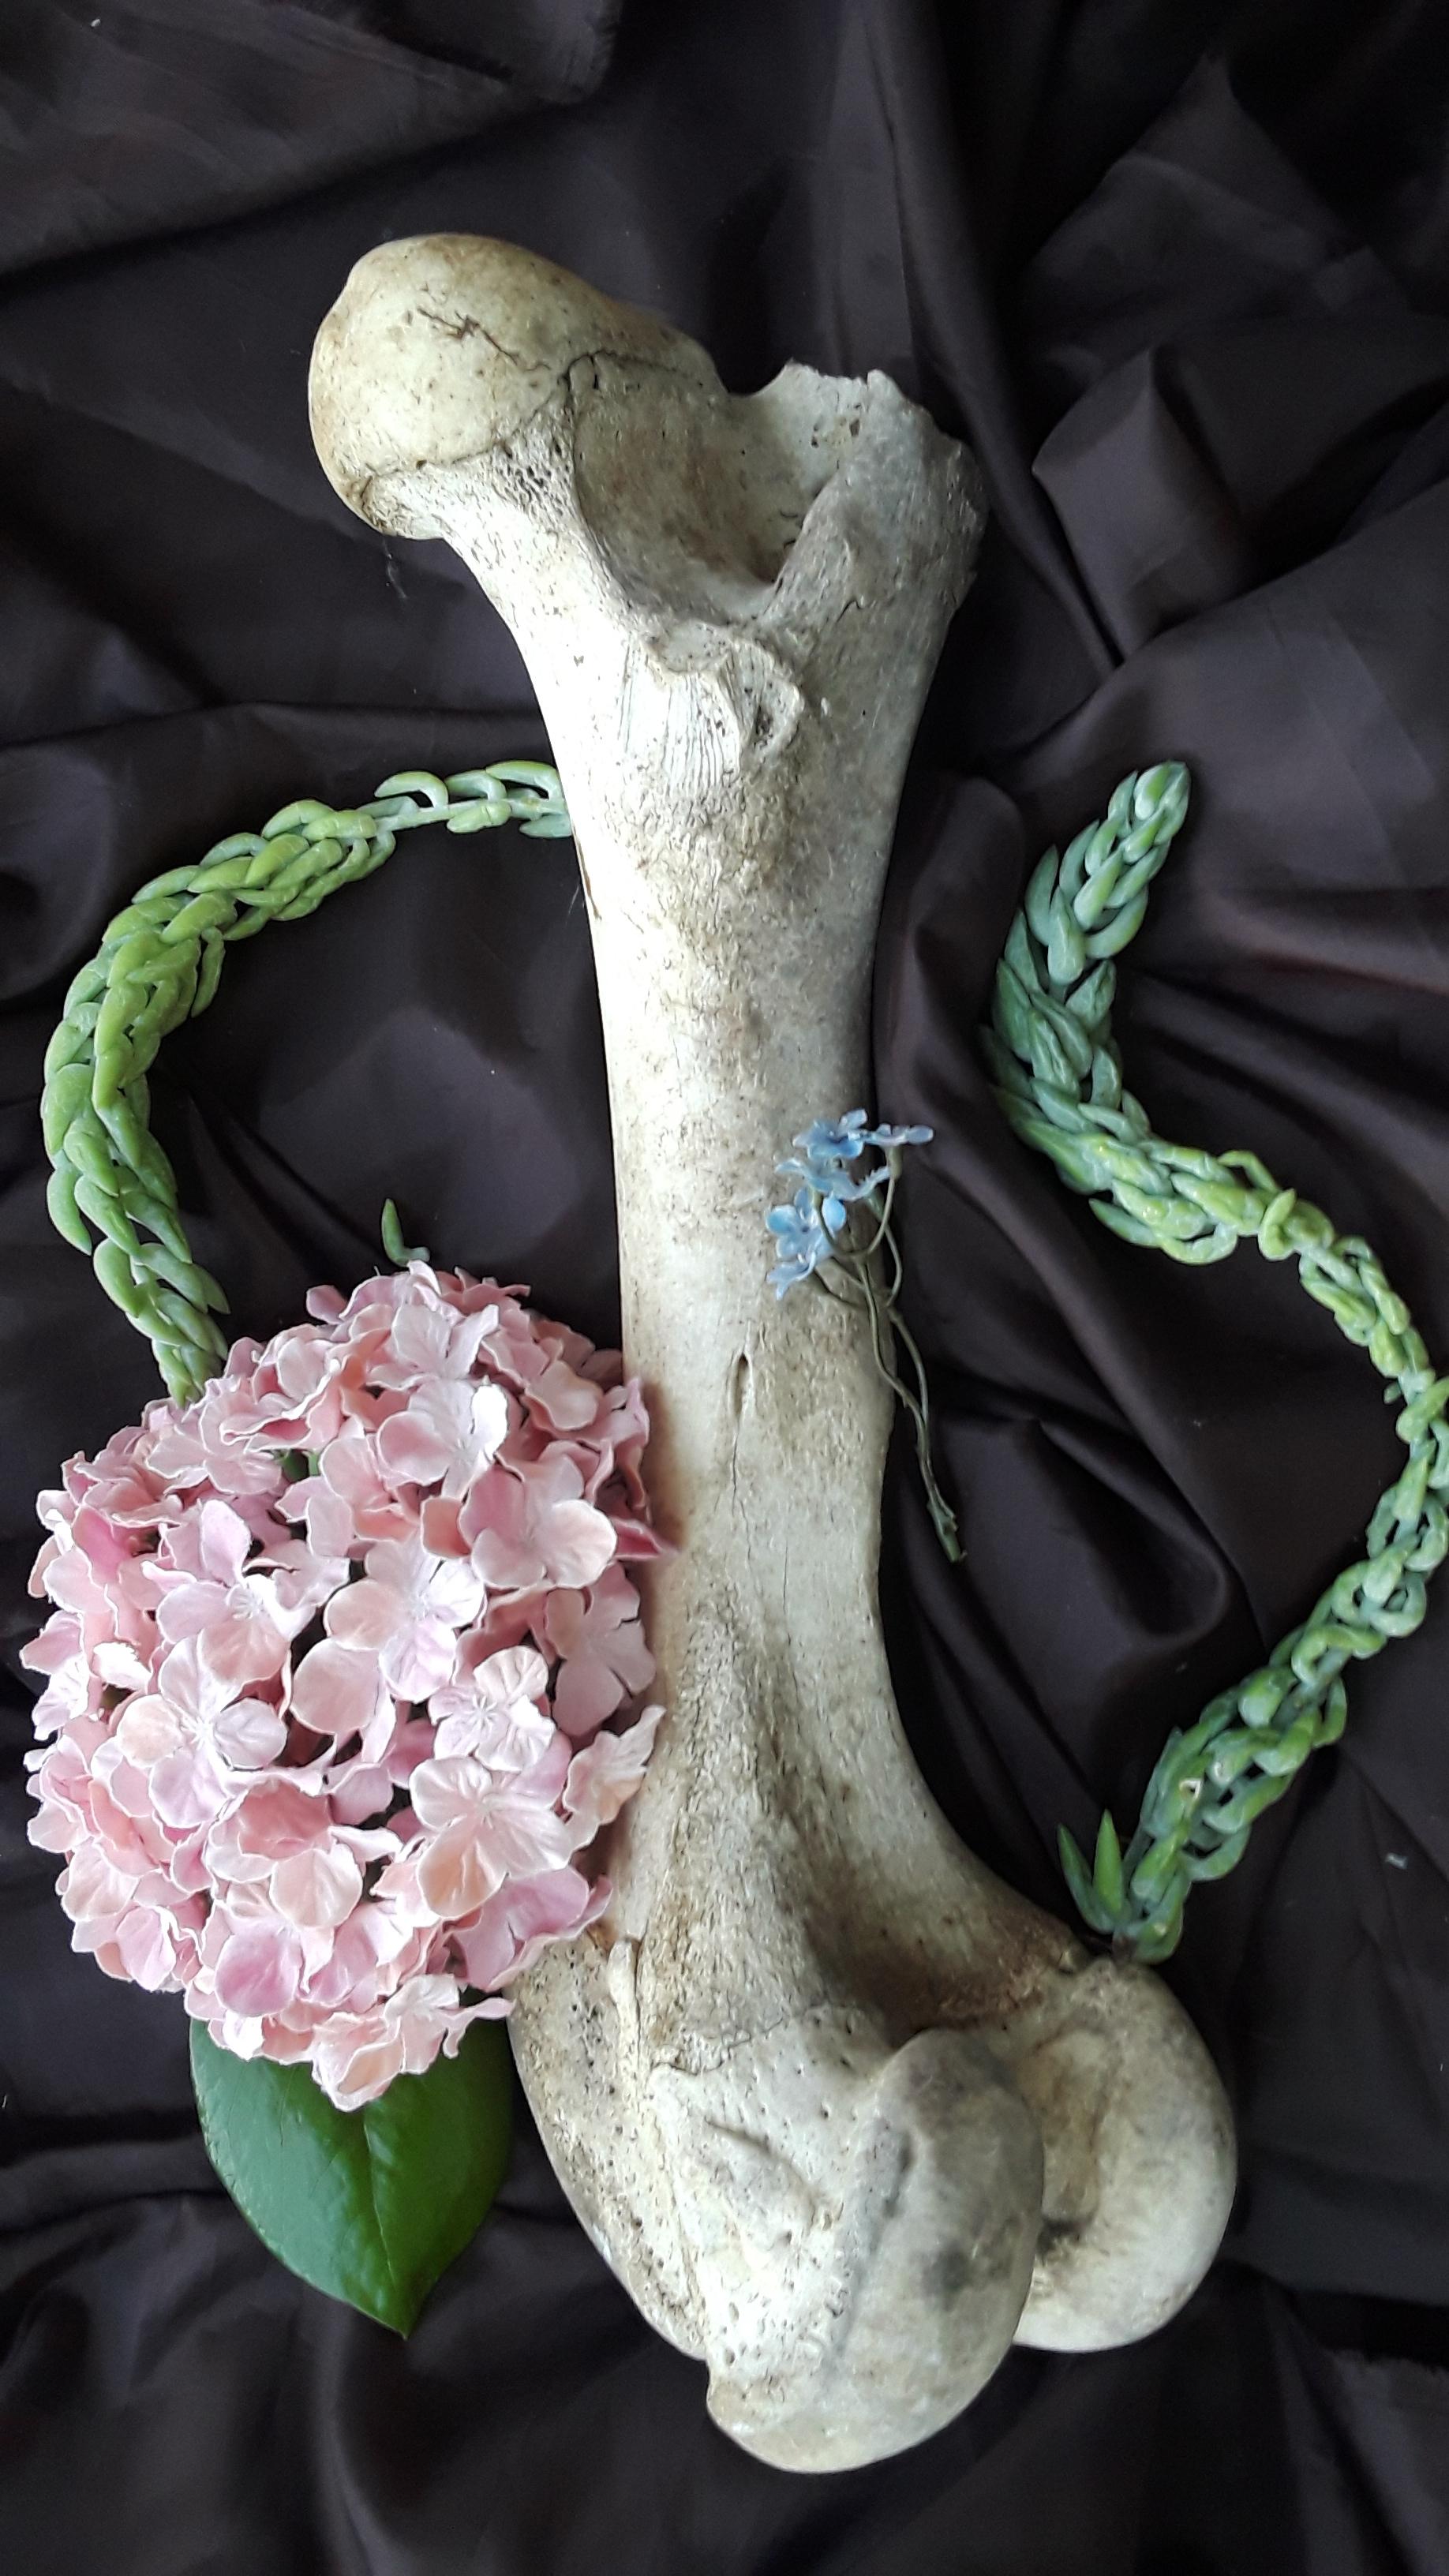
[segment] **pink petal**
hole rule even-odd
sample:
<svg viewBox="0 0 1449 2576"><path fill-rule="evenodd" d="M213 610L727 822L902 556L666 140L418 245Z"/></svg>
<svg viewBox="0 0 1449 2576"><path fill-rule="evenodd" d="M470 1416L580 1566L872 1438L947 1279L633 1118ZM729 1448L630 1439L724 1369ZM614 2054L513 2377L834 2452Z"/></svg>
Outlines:
<svg viewBox="0 0 1449 2576"><path fill-rule="evenodd" d="M647 1710L625 1734L601 1733L572 1759L564 1792L564 1805L574 1820L576 1844L583 1844L615 1817L639 1786L664 1711L658 1707Z"/></svg>
<svg viewBox="0 0 1449 2576"><path fill-rule="evenodd" d="M351 1429L329 1444L319 1459L320 1474L326 1485L341 1498L353 1504L360 1504L376 1499L383 1488L372 1443L362 1430Z"/></svg>
<svg viewBox="0 0 1449 2576"><path fill-rule="evenodd" d="M53 1674L82 1651L82 1633L79 1619L72 1613L55 1612L37 1636L20 1649L19 1661L29 1669Z"/></svg>
<svg viewBox="0 0 1449 2576"><path fill-rule="evenodd" d="M296 1925L329 1929L341 1924L359 1903L363 1892L363 1875L354 1856L343 1844L315 1847L278 1863L270 1878L270 1893L279 1912Z"/></svg>
<svg viewBox="0 0 1449 2576"><path fill-rule="evenodd" d="M562 1587L584 1588L596 1581L614 1557L617 1544L615 1526L589 1503L564 1501L553 1505L547 1513L544 1541L551 1578Z"/></svg>
<svg viewBox="0 0 1449 2576"><path fill-rule="evenodd" d="M420 1823L430 1831L441 1831L471 1811L488 1791L489 1776L481 1764L465 1756L426 1761L414 1769L409 1780L409 1797Z"/></svg>
<svg viewBox="0 0 1449 2576"><path fill-rule="evenodd" d="M227 2011L251 2018L282 2012L297 1996L303 1962L301 1943L290 1925L280 1922L248 1924L232 1933L224 1944L214 1970L213 1982L217 2000Z"/></svg>
<svg viewBox="0 0 1449 2576"><path fill-rule="evenodd" d="M75 1849L85 1826L74 1809L67 1804L44 1802L27 1823L27 1838L32 1845L55 1854L66 1855Z"/></svg>
<svg viewBox="0 0 1449 2576"><path fill-rule="evenodd" d="M488 1601L479 1619L460 1641L459 1660L460 1670L466 1670L474 1653L485 1654L517 1646L540 1629L546 1587L539 1585L523 1591L510 1592Z"/></svg>
<svg viewBox="0 0 1449 2576"><path fill-rule="evenodd" d="M424 1545L430 1554L437 1557L468 1556L468 1547L460 1532L460 1507L457 1500L439 1494L423 1498L420 1517L420 1530Z"/></svg>
<svg viewBox="0 0 1449 2576"><path fill-rule="evenodd" d="M340 1825L359 1826L386 1811L391 1802L394 1785L386 1764L361 1764L347 1767L345 1778L335 1776L329 1802L332 1814Z"/></svg>
<svg viewBox="0 0 1449 2576"><path fill-rule="evenodd" d="M304 2009L304 2027L296 2029L291 2026L300 2007L293 2006L283 2015L269 2017L264 2026L262 2053L274 2062L285 2064L303 2062L309 2057L313 2041L313 2024L311 2015Z"/></svg>
<svg viewBox="0 0 1449 2576"><path fill-rule="evenodd" d="M146 1907L132 1907L121 1917L114 1939L127 1977L150 1991L161 1991L173 1981L178 1951L171 1922L159 1911Z"/></svg>
<svg viewBox="0 0 1449 2576"><path fill-rule="evenodd" d="M502 1872L492 1865L481 1844L475 1822L470 1816L448 1827L418 1858L417 1881L424 1900L439 1921L453 1921L474 1913L498 1886Z"/></svg>
<svg viewBox="0 0 1449 2576"><path fill-rule="evenodd" d="M213 1742L224 1761L242 1769L256 1769L275 1761L287 1745L287 1723L278 1710L263 1702L245 1699L224 1710L213 1726Z"/></svg>
<svg viewBox="0 0 1449 2576"><path fill-rule="evenodd" d="M292 1669L291 1712L294 1719L316 1735L342 1743L354 1736L366 1736L377 1718L389 1705L375 1654L346 1644L324 1640L313 1646Z"/></svg>
<svg viewBox="0 0 1449 2576"><path fill-rule="evenodd" d="M378 2014L361 2023L355 2037L349 2035L318 2045L313 2061L315 2079L329 2100L340 2110L351 2111L380 2096L403 2069L404 2053L402 2038L396 2031L386 2031Z"/></svg>
<svg viewBox="0 0 1449 2576"><path fill-rule="evenodd" d="M116 1724L113 1741L121 1747L127 1760L145 1770L161 1759L182 1749L188 1739L184 1721L176 1710L159 1697L144 1696L132 1699L122 1712Z"/></svg>
<svg viewBox="0 0 1449 2576"><path fill-rule="evenodd" d="M318 2012L326 2014L342 2011L358 2013L372 2009L380 1993L380 1931L386 1927L376 1906L362 1906L338 1927L327 1962L308 1977L308 2001Z"/></svg>
<svg viewBox="0 0 1449 2576"><path fill-rule="evenodd" d="M108 1580L130 1554L134 1543L129 1534L112 1523L101 1510L85 1507L77 1513L73 1526L73 1536L76 1547L83 1553L102 1582Z"/></svg>
<svg viewBox="0 0 1449 2576"><path fill-rule="evenodd" d="M547 1690L548 1667L544 1657L536 1648L520 1647L498 1651L474 1668L471 1676L473 1689L486 1705L511 1706L520 1701L541 1703Z"/></svg>
<svg viewBox="0 0 1449 2576"><path fill-rule="evenodd" d="M551 1717L531 1701L521 1700L510 1703L481 1702L464 1691L443 1690L430 1701L429 1714L437 1720L436 1750L440 1758L472 1754L494 1774L531 1770L555 1741L556 1731Z"/></svg>
<svg viewBox="0 0 1449 2576"><path fill-rule="evenodd" d="M647 1522L632 1516L614 1515L611 1522L616 1535L617 1556L621 1562L638 1562L655 1561L673 1554L675 1549Z"/></svg>
<svg viewBox="0 0 1449 2576"><path fill-rule="evenodd" d="M232 1684L209 1667L201 1657L199 1636L190 1636L171 1648L158 1666L157 1685L161 1697L186 1720L205 1723L217 1716L236 1694Z"/></svg>
<svg viewBox="0 0 1449 2576"><path fill-rule="evenodd" d="M485 1997L449 2015L443 2032L442 2052L445 2057L454 2058L469 2025L476 2021L507 2019L514 2008L509 2000L499 1997Z"/></svg>
<svg viewBox="0 0 1449 2576"><path fill-rule="evenodd" d="M508 1904L515 1890L505 1885L485 1901L475 1921L466 1931L454 1933L454 1946L459 1955L466 1985L484 1991L497 1985L510 1972L521 1945L515 1937Z"/></svg>
<svg viewBox="0 0 1449 2576"><path fill-rule="evenodd" d="M150 1665L127 1643L116 1641L97 1645L92 1658L94 1669L101 1681L109 1687L130 1691L145 1690L150 1680Z"/></svg>
<svg viewBox="0 0 1449 2576"><path fill-rule="evenodd" d="M548 1645L558 1656L567 1657L588 1653L592 1637L606 1620L602 1624L598 1612L598 1600L605 1586L601 1583L593 1599L585 1592L559 1589L550 1593L545 1612L544 1627Z"/></svg>
<svg viewBox="0 0 1449 2576"><path fill-rule="evenodd" d="M292 1518L302 1516L305 1520L309 1546L322 1558L332 1560L346 1558L357 1536L352 1504L318 1477L303 1480L292 1489L283 1506Z"/></svg>
<svg viewBox="0 0 1449 2576"><path fill-rule="evenodd" d="M377 1456L384 1470L397 1481L428 1484L440 1481L452 1464L456 1445L446 1428L422 1413L410 1410L385 1421L376 1437Z"/></svg>
<svg viewBox="0 0 1449 2576"><path fill-rule="evenodd" d="M173 1846L171 1862L172 1881L182 1896L197 1896L210 1890L211 1882L205 1859L206 1828L198 1830L180 1843Z"/></svg>
<svg viewBox="0 0 1449 2576"><path fill-rule="evenodd" d="M625 1694L623 1683L602 1659L584 1652L562 1663L555 1684L553 1703L555 1722L568 1734L579 1739L591 1734L620 1707Z"/></svg>
<svg viewBox="0 0 1449 2576"><path fill-rule="evenodd" d="M99 1848L113 1865L140 1878L149 1873L156 1859L165 1853L165 1836L159 1833L149 1807L141 1820L131 1816L113 1799L103 1781L93 1776L90 1797L90 1820Z"/></svg>
<svg viewBox="0 0 1449 2576"><path fill-rule="evenodd" d="M399 1698L409 1701L422 1701L452 1678L457 1658L457 1639L453 1628L439 1621L424 1619L390 1638L381 1649L379 1661L383 1677Z"/></svg>
<svg viewBox="0 0 1449 2576"><path fill-rule="evenodd" d="M612 1894L606 1880L593 1885L579 1871L565 1867L506 1885L485 1903L476 1922L453 1936L469 1986L486 1990L532 1966L550 1941L574 1935L604 1912Z"/></svg>
<svg viewBox="0 0 1449 2576"><path fill-rule="evenodd" d="M425 1580L429 1569L426 1554L418 1540L389 1540L378 1541L369 1549L364 1560L366 1578L373 1584L391 1591L405 1601L411 1600Z"/></svg>
<svg viewBox="0 0 1449 2576"><path fill-rule="evenodd" d="M566 1865L579 1840L576 1827L559 1817L550 1804L512 1790L495 1798L480 1825L481 1846L495 1885L508 1877L523 1878ZM566 1756L567 1742L561 1739Z"/></svg>
<svg viewBox="0 0 1449 2576"><path fill-rule="evenodd" d="M427 1612L433 1617L445 1620L456 1628L467 1625L475 1616L482 1602L483 1583L467 1559L445 1558L432 1563L424 1594Z"/></svg>
<svg viewBox="0 0 1449 2576"><path fill-rule="evenodd" d="M160 1760L151 1770L151 1790L154 1812L165 1823L183 1830L213 1821L227 1804L231 1792L208 1748L197 1744Z"/></svg>
<svg viewBox="0 0 1449 2576"><path fill-rule="evenodd" d="M325 1799L308 1793L290 1779L271 1779L246 1788L232 1825L239 1852L261 1857L269 1864L326 1838L329 1828Z"/></svg>
<svg viewBox="0 0 1449 2576"><path fill-rule="evenodd" d="M273 1340L269 1351L280 1391L294 1406L303 1407L313 1399L340 1363L341 1354L314 1325L302 1325L287 1329Z"/></svg>
<svg viewBox="0 0 1449 2576"><path fill-rule="evenodd" d="M206 1577L228 1588L238 1582L252 1543L250 1529L236 1511L220 1500L210 1500L202 1504L199 1519L200 1559Z"/></svg>
<svg viewBox="0 0 1449 2576"><path fill-rule="evenodd" d="M434 1749L435 1731L427 1719L414 1718L399 1723L386 1750L385 1760L388 1776L395 1785L405 1785L423 1760L427 1759Z"/></svg>
<svg viewBox="0 0 1449 2576"><path fill-rule="evenodd" d="M334 1593L350 1579L346 1549L350 1536L340 1553L329 1556L318 1554L313 1544L290 1541L269 1550L271 1569L269 1599L274 1605L276 1623L288 1638L295 1637Z"/></svg>
<svg viewBox="0 0 1449 2576"><path fill-rule="evenodd" d="M579 1431L592 1423L599 1409L600 1392L597 1386L581 1378L563 1360L554 1360L526 1388L526 1401L530 1411L541 1414L551 1427L560 1431Z"/></svg>
<svg viewBox="0 0 1449 2576"><path fill-rule="evenodd" d="M83 1842L56 1884L66 1912L75 1921L119 1917L133 1901L137 1875L117 1868L104 1854L97 1842Z"/></svg>
<svg viewBox="0 0 1449 2576"><path fill-rule="evenodd" d="M32 1566L27 1585L27 1590L31 1597L40 1598L45 1596L47 1589L46 1577L48 1568L54 1563L62 1552L58 1537L53 1534L44 1541Z"/></svg>
<svg viewBox="0 0 1449 2576"><path fill-rule="evenodd" d="M244 2060L252 2059L262 2054L265 2038L265 2024L260 2017L237 2014L218 2009L210 2021L211 2035L216 2043ZM194 1985L187 1993L195 1993Z"/></svg>
<svg viewBox="0 0 1449 2576"><path fill-rule="evenodd" d="M441 1372L445 1365L456 1327L454 1316L444 1308L409 1303L397 1312L390 1336L391 1352L407 1371L420 1380Z"/></svg>
<svg viewBox="0 0 1449 2576"><path fill-rule="evenodd" d="M108 1783L111 1795L119 1809L129 1816L138 1819L148 1818L153 1814L149 1778L143 1770L129 1761L123 1759L115 1762L108 1775Z"/></svg>
<svg viewBox="0 0 1449 2576"><path fill-rule="evenodd" d="M545 1573L542 1558L531 1530L528 1498L517 1476L496 1468L474 1483L460 1516L459 1529L471 1546L473 1566L485 1582L498 1589L518 1589L538 1583Z"/></svg>
<svg viewBox="0 0 1449 2576"><path fill-rule="evenodd" d="M541 1588L549 1572L542 1555L532 1539L512 1539L501 1533L486 1529L473 1541L470 1562L485 1584L493 1590L512 1592Z"/></svg>
<svg viewBox="0 0 1449 2576"><path fill-rule="evenodd" d="M229 1614L204 1628L197 1639L199 1658L208 1675L234 1693L248 1683L275 1679L287 1662L289 1640L254 1597L250 1586L238 1585L229 1596Z"/></svg>
<svg viewBox="0 0 1449 2576"><path fill-rule="evenodd" d="M346 1644L376 1652L382 1648L407 1617L408 1604L406 1594L388 1584L365 1576L334 1596L325 1609L324 1622L329 1635Z"/></svg>
<svg viewBox="0 0 1449 2576"><path fill-rule="evenodd" d="M603 1651L606 1660L631 1694L646 1690L656 1677L656 1662L645 1641L640 1621L636 1618L622 1623Z"/></svg>

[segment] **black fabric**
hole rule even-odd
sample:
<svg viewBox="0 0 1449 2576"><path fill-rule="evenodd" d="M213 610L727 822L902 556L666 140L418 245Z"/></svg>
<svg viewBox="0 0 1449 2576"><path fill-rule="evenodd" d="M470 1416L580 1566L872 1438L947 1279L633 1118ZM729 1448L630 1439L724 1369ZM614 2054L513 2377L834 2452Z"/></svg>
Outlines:
<svg viewBox="0 0 1449 2576"><path fill-rule="evenodd" d="M995 515L921 731L879 941L876 1076L883 1109L937 1128L905 1201L911 1294L969 1554L944 1566L903 1456L891 1478L885 1596L902 1707L927 1778L970 1842L1017 1884L1060 1908L1053 1831L1131 1809L1162 1738L1296 1619L1353 1546L1397 1449L1373 1373L1280 1268L1179 1269L1109 1237L1003 1129L972 1042L1026 865L1145 762L1189 759L1196 806L1124 972L1119 1023L1133 1083L1166 1133L1255 1150L1379 1249L1438 1354L1449 1357L1449 24L1439 0L938 0L290 0L11 0L0 28L0 549L0 1159L4 1836L0 1865L0 2526L7 2563L39 2576L873 2576L1440 2576L1449 2556L1449 1585L1417 1638L1353 1673L1349 1734L1264 1822L1237 1876L1197 1895L1171 1979L1215 2047L1237 2105L1244 2181L1222 2264L1176 2324L1138 2349L1077 2360L1016 2353L967 2417L904 2459L829 2481L791 2480L738 2454L704 2417L702 2372L652 2337L569 2216L526 2122L498 2212L405 2345L294 2283L266 2258L211 2178L191 2119L180 2006L112 1984L71 1952L21 1787L33 1491L155 1392L149 1354L46 1225L35 1111L41 1053L66 979L129 886L299 793L355 797L396 765L456 766L546 747L512 641L445 548L386 543L346 516L311 457L303 396L310 338L353 258L381 238L440 228L513 236L695 332L741 389L790 359L888 371L979 451ZM596 1336L617 1329L608 1120L587 937L567 844L413 841L378 878L233 955L213 1014L168 1042L155 1100L201 1255L227 1280L239 1329L274 1330L314 1279L362 1275L385 1193L447 1258L513 1278Z"/></svg>

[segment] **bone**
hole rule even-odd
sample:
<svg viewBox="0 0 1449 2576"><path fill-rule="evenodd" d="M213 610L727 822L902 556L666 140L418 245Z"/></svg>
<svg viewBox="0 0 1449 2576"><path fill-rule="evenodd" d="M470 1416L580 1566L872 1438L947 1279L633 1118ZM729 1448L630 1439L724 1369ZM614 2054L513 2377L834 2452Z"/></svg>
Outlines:
<svg viewBox="0 0 1449 2576"><path fill-rule="evenodd" d="M1209 2057L1179 2006L1152 1973L1088 1956L1063 1927L1000 1883L950 1832L915 1770L892 1692L877 1603L881 1484L891 1414L859 1314L811 1287L775 1301L762 1222L777 1154L808 1121L868 1098L867 1007L876 918L904 765L945 628L968 583L983 512L973 463L883 376L840 381L792 364L755 395L731 397L695 343L520 249L463 236L390 243L359 263L318 337L311 375L314 438L334 487L374 527L454 546L511 626L535 686L573 818L596 956L614 1132L626 1357L648 1390L654 1509L679 1552L646 1576L646 1616L669 1716L643 1788L606 1843L613 1902L593 1934L555 1950L518 1985L512 2027L519 2072L555 2168L590 2235L659 2332L707 2364L713 2418L757 2457L793 2470L844 2468L892 2454L943 2426L983 2387L1014 2340L1063 2351L1112 2346L1153 2331L1191 2294L1217 2247L1234 2189L1232 2122Z"/></svg>

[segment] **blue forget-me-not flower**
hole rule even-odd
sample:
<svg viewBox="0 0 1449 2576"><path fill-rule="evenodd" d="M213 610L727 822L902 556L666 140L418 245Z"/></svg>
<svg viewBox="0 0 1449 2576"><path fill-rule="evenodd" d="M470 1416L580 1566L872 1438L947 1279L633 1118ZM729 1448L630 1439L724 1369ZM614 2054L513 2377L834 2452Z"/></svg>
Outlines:
<svg viewBox="0 0 1449 2576"><path fill-rule="evenodd" d="M831 1255L833 1246L822 1222L812 1190L802 1186L791 1205L770 1209L765 1223L779 1241L782 1257L768 1275L780 1298L790 1287L814 1273Z"/></svg>
<svg viewBox="0 0 1449 2576"><path fill-rule="evenodd" d="M876 1366L910 1417L930 1514L946 1553L953 1562L961 1555L956 1521L937 1484L930 1460L929 1401L924 1365L897 1303L902 1281L901 1255L890 1224L900 1148L931 1141L930 1127L866 1126L866 1112L859 1108L835 1120L818 1119L793 1140L797 1152L776 1165L776 1171L800 1182L792 1203L771 1208L765 1220L782 1254L768 1275L779 1299L798 1283L833 1266L840 1286L821 1276L820 1285L866 1311ZM866 1223L854 1233L849 1219L852 1204L865 1207ZM894 1354L899 1350L915 1378L914 1390L899 1372Z"/></svg>
<svg viewBox="0 0 1449 2576"><path fill-rule="evenodd" d="M905 1145L929 1142L933 1131L925 1127L866 1127L866 1112L859 1108L834 1121L818 1119L793 1140L798 1152L775 1166L778 1173L802 1182L792 1207L776 1208L766 1217L769 1228L787 1244L786 1257L769 1274L779 1296L818 1269L847 1229L849 1204L868 1200L879 1210L879 1193L890 1177L887 1165L872 1158L859 1170L852 1169L871 1146L886 1154Z"/></svg>

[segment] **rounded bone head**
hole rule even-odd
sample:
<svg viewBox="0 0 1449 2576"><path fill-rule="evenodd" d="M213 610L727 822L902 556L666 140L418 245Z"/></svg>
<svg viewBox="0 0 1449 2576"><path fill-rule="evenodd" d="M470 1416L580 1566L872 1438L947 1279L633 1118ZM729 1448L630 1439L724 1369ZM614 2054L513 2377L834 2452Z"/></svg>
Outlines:
<svg viewBox="0 0 1449 2576"><path fill-rule="evenodd" d="M427 467L455 465L512 439L551 397L579 360L600 355L661 366L700 386L720 390L713 366L694 342L527 250L483 237L434 235L382 244L358 262L316 337L309 387L312 434L323 469L349 508L378 528L415 537L442 534L396 493L396 477Z"/></svg>
<svg viewBox="0 0 1449 2576"><path fill-rule="evenodd" d="M757 2106L773 2090L772 2149L763 2150L737 2121L713 2115L681 2076L654 2085L698 2282L711 2416L742 2445L777 2467L818 2471L858 2467L912 2445L945 2426L992 2376L1012 2342L1036 2260L1043 2177L1043 2147L1035 2119L1010 2076L980 2042L956 2030L925 2030L892 2050L839 2015L811 2015L752 2050L747 2100Z"/></svg>
<svg viewBox="0 0 1449 2576"><path fill-rule="evenodd" d="M1062 1927L999 1883L949 1832L913 1765L893 1696L877 1604L880 1492L892 1416L860 1309L811 1287L776 1302L762 1223L790 1137L868 1097L867 1024L875 925L905 761L947 623L968 582L983 511L969 456L881 374L856 383L791 365L756 394L731 395L693 342L520 249L446 236L385 245L359 264L318 337L311 392L318 452L343 499L382 529L449 540L512 627L537 691L578 837L609 1066L627 1358L651 1405L650 1493L677 1553L643 1572L664 1725L646 1781L602 1853L614 1896L590 1936L547 1954L515 1987L514 2051L542 2136L583 2222L653 2324L709 2366L711 2412L742 2445L776 2465L812 2470L880 2459L937 2429L978 2392L1013 2338L1060 2350L1111 2345L1150 2331L1182 2305L1211 2259L1232 2196L1232 2127L1211 2060L1169 1991L1150 1975L1090 1961Z"/></svg>

